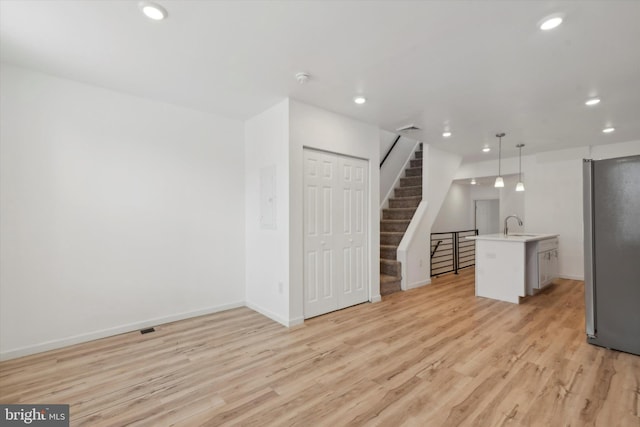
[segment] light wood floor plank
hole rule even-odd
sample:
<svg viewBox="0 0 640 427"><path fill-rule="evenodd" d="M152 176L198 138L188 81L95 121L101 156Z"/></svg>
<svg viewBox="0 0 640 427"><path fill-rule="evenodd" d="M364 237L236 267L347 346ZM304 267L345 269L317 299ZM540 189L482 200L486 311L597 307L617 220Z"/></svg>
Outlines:
<svg viewBox="0 0 640 427"><path fill-rule="evenodd" d="M245 307L159 326L150 334L131 333L0 363L0 402L5 403L69 403L73 426L208 426L229 425L260 426L569 426L640 427L640 357L588 345L585 341L583 282L564 279L518 305L474 297L474 272L470 268L457 275L450 274L433 280L430 286L390 295L380 303L364 304L308 320L301 326L288 329Z"/></svg>

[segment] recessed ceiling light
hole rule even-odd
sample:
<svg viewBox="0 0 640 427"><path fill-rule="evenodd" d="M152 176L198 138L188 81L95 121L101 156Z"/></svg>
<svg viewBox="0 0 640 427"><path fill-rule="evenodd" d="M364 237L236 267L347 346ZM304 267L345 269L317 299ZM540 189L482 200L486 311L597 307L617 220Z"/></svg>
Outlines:
<svg viewBox="0 0 640 427"><path fill-rule="evenodd" d="M367 101L365 97L361 96L357 96L352 100L357 104L361 105L363 104Z"/></svg>
<svg viewBox="0 0 640 427"><path fill-rule="evenodd" d="M601 100L598 98L591 98L585 102L585 105L589 106L593 106L599 104Z"/></svg>
<svg viewBox="0 0 640 427"><path fill-rule="evenodd" d="M615 131L615 128L611 127L607 127L609 128L605 128L601 131L604 133L610 133Z"/></svg>
<svg viewBox="0 0 640 427"><path fill-rule="evenodd" d="M443 132L442 136L446 138L451 136L452 134L452 133L448 131L444 131L446 132Z"/></svg>
<svg viewBox="0 0 640 427"><path fill-rule="evenodd" d="M563 21L563 17L558 15L554 15L546 18L540 23L539 28L544 31L547 31L555 28L559 26Z"/></svg>
<svg viewBox="0 0 640 427"><path fill-rule="evenodd" d="M485 152L485 153L490 151L491 150L490 147L486 146L483 149L482 147L482 151Z"/></svg>
<svg viewBox="0 0 640 427"><path fill-rule="evenodd" d="M476 185L477 181L476 183L475 177L474 179L473 177L470 183L472 185Z"/></svg>
<svg viewBox="0 0 640 427"><path fill-rule="evenodd" d="M161 6L155 3L149 2L140 2L139 6L141 10L144 14L146 16L150 19L158 21L166 18L168 14L166 10Z"/></svg>

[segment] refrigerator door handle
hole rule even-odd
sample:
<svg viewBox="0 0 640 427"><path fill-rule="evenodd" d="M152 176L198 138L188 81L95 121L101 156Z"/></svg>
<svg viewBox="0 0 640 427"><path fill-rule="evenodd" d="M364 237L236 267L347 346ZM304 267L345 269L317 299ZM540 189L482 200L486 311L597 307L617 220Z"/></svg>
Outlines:
<svg viewBox="0 0 640 427"><path fill-rule="evenodd" d="M585 297L586 333L588 337L596 337L596 332L595 295L596 289L595 285L594 256L593 204L593 162L589 159L585 159L583 165L583 201L584 223L584 275Z"/></svg>

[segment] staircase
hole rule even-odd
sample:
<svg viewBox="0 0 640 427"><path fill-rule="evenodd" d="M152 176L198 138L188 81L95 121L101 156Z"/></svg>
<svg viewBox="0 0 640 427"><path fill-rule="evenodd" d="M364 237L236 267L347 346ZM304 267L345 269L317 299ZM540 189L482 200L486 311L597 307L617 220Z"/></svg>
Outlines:
<svg viewBox="0 0 640 427"><path fill-rule="evenodd" d="M401 290L401 269L400 264L397 260L397 249L422 198L422 166L423 158L422 143L419 148L414 155L414 159L410 160L410 165L405 171L405 177L400 178L400 185L394 191L394 197L389 199L389 209L383 209L380 227L380 290L382 297Z"/></svg>

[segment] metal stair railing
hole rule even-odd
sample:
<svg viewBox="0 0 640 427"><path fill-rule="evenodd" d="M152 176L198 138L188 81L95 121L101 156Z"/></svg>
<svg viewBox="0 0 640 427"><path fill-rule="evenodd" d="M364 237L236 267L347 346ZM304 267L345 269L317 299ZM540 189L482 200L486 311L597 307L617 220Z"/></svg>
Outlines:
<svg viewBox="0 0 640 427"><path fill-rule="evenodd" d="M389 156L401 137L401 135L398 135L397 137L385 155L380 163L380 167L381 169L383 165L386 160Z"/></svg>
<svg viewBox="0 0 640 427"><path fill-rule="evenodd" d="M468 230L434 233L431 233L431 277L451 272L458 274L458 270L470 267L475 265L475 241L470 240L466 240L466 237L478 235L478 229Z"/></svg>

